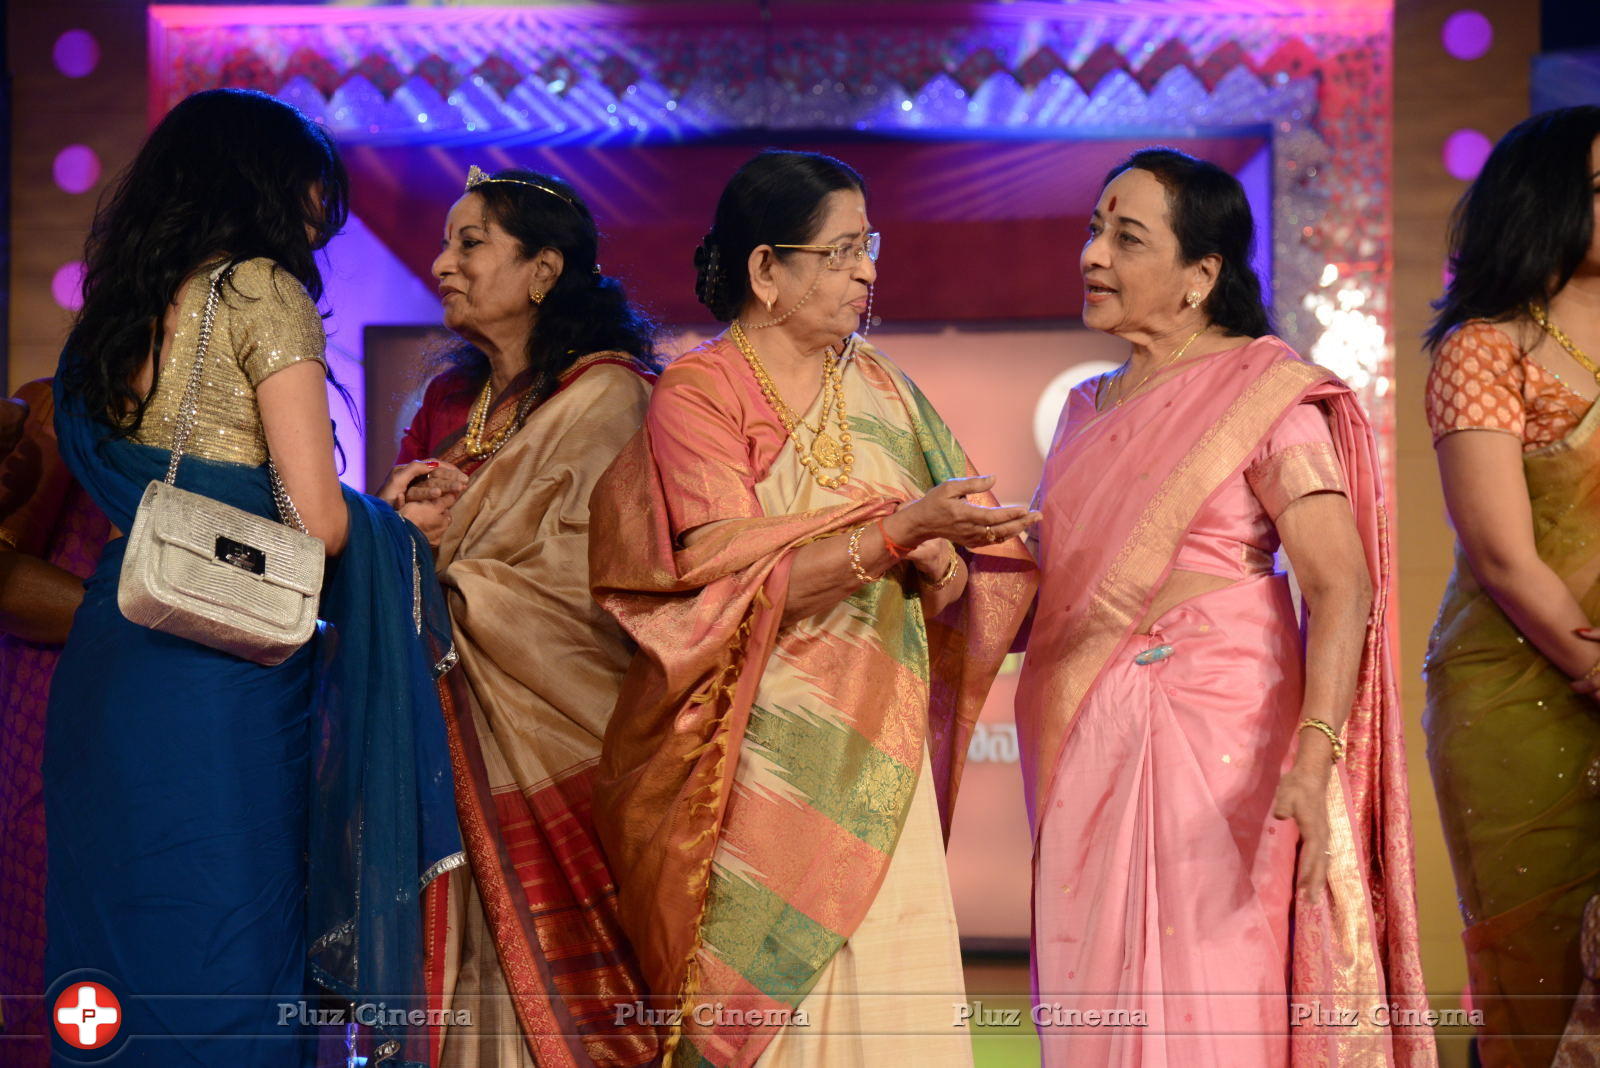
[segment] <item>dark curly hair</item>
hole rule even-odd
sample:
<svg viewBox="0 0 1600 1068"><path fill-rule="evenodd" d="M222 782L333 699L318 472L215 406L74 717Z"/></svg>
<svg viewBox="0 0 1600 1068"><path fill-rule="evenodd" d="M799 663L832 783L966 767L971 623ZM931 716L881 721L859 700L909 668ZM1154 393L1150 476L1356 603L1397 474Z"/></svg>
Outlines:
<svg viewBox="0 0 1600 1068"><path fill-rule="evenodd" d="M229 269L251 258L267 258L296 279L318 301L324 288L313 254L344 226L348 210L348 180L332 137L293 107L261 92L222 88L196 93L175 106L162 120L98 207L85 247L84 302L77 317L62 372L63 384L123 437L137 431L159 377L163 317L182 284L199 266L227 255ZM156 356L151 393L141 396L131 385L153 347Z"/></svg>
<svg viewBox="0 0 1600 1068"><path fill-rule="evenodd" d="M1212 322L1233 334L1255 338L1273 333L1271 315L1262 298L1262 285L1251 264L1255 230L1248 200L1240 181L1219 166L1171 148L1155 147L1138 150L1108 173L1101 188L1131 168L1147 171L1162 184L1183 263L1192 264L1213 253L1222 259L1218 278L1202 309Z"/></svg>
<svg viewBox="0 0 1600 1068"><path fill-rule="evenodd" d="M538 307L536 323L528 341L528 366L534 371L533 396L542 397L552 390L561 373L583 356L600 351L624 351L647 369L658 372L663 364L655 349L655 322L629 302L621 281L598 271L598 229L588 206L569 184L551 175L514 167L495 172L489 180L470 191L482 197L488 217L517 241L525 258L547 247L560 251L564 264L561 274ZM470 342L461 341L446 348L444 362L466 372L465 382L471 389L479 388L490 372L486 355ZM523 183L545 187L550 193Z"/></svg>
<svg viewBox="0 0 1600 1068"><path fill-rule="evenodd" d="M752 251L761 245L803 244L813 237L822 219L824 200L833 192L853 189L866 193L865 181L854 169L836 158L816 153L768 149L741 166L725 187L718 202L713 225L695 252L696 296L718 321L731 322L752 293L746 264ZM779 250L780 257L794 254Z"/></svg>
<svg viewBox="0 0 1600 1068"><path fill-rule="evenodd" d="M1545 112L1525 119L1503 136L1453 210L1449 231L1449 261L1453 275L1442 297L1433 304L1437 314L1424 336L1428 349L1436 349L1452 329L1471 319L1502 321L1517 316L1530 302L1546 303L1568 283L1589 252L1593 236L1595 190L1590 161L1592 146L1600 131L1600 106L1578 106Z"/></svg>

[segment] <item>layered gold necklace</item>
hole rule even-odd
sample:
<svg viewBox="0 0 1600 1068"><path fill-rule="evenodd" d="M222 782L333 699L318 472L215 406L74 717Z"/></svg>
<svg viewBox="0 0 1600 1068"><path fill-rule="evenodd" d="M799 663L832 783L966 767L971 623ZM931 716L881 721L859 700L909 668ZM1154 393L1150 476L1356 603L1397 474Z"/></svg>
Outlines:
<svg viewBox="0 0 1600 1068"><path fill-rule="evenodd" d="M1547 309L1541 305L1530 302L1528 309L1530 316L1537 325L1563 348L1571 357L1600 383L1600 367L1586 354L1549 318Z"/></svg>
<svg viewBox="0 0 1600 1068"><path fill-rule="evenodd" d="M782 399L740 323L735 321L728 332L750 367L765 398L777 414L794 446L798 457L816 482L824 488L837 489L847 484L853 467L852 435L849 429L838 359L831 348L824 354L822 406L818 424L814 427L794 412ZM838 435L837 440L827 429L830 412L834 415ZM799 433L801 426L813 436L808 447ZM825 475L823 468L838 470L839 475Z"/></svg>
<svg viewBox="0 0 1600 1068"><path fill-rule="evenodd" d="M493 455L521 425L526 413L524 407L526 400L518 406L518 410L512 418L486 439L484 433L493 401L494 391L491 379L487 381L470 411L462 443L467 456L473 459L481 459Z"/></svg>

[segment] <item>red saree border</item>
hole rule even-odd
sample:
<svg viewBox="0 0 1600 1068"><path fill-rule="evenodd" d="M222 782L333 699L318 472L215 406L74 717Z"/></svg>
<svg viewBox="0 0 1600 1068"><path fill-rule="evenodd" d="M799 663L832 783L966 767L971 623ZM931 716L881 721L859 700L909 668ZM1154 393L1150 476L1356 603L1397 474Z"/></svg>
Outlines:
<svg viewBox="0 0 1600 1068"><path fill-rule="evenodd" d="M448 672L437 684L446 727L456 788L457 812L469 862L497 948L516 1017L535 1062L543 1066L579 1068L592 1063L583 1048L576 1022L567 1010L528 918L515 905L511 888L518 881L493 826L492 794L469 711L470 703L456 690L462 683ZM443 900L437 908L444 915ZM495 857L494 864L481 858Z"/></svg>

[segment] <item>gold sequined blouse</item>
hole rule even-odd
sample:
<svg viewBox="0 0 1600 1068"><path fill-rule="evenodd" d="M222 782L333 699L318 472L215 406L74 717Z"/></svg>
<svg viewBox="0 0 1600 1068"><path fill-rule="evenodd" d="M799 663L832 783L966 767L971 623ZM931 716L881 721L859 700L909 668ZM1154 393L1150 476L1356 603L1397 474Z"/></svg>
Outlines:
<svg viewBox="0 0 1600 1068"><path fill-rule="evenodd" d="M268 457L254 389L273 373L307 359L325 363L325 331L315 304L298 280L266 258L242 262L221 290L199 395L196 423L185 452L207 459L260 466ZM172 447L182 400L193 366L210 273L204 270L187 282L181 296L177 329L163 350L158 385L135 439L141 443L164 448Z"/></svg>

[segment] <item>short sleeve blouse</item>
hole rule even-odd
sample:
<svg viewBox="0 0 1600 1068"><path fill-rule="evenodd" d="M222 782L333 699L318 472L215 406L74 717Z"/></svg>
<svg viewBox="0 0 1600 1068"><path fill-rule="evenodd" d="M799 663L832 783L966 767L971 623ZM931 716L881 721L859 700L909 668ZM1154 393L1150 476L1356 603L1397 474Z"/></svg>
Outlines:
<svg viewBox="0 0 1600 1068"><path fill-rule="evenodd" d="M269 260L257 258L239 264L221 290L198 399L195 429L187 451L210 460L261 465L268 454L255 397L256 388L269 376L306 359L324 363L326 341L321 316L307 291L293 275ZM199 272L188 282L180 298L177 328L163 354L156 388L136 437L142 443L170 449L174 441L184 394L195 361L210 272Z"/></svg>
<svg viewBox="0 0 1600 1068"><path fill-rule="evenodd" d="M1477 320L1460 325L1445 338L1434 355L1426 385L1426 413L1434 443L1457 430L1476 429L1499 431L1521 439L1525 451L1533 451L1563 439L1581 421L1590 404L1537 361L1528 358L1512 336L1494 323Z"/></svg>

